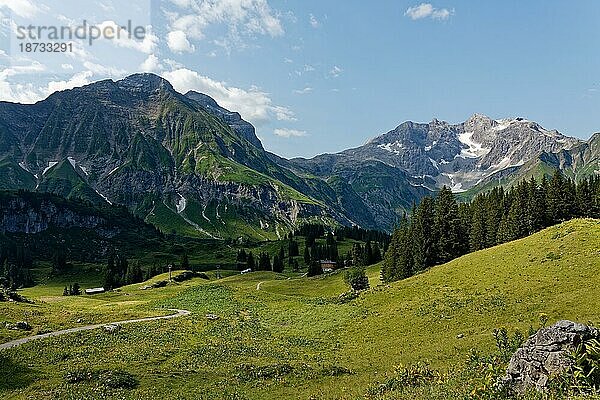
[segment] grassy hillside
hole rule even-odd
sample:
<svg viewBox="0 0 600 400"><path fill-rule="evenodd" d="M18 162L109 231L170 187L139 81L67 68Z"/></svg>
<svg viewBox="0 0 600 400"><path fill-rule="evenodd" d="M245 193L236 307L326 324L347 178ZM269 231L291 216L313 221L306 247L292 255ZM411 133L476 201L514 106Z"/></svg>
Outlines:
<svg viewBox="0 0 600 400"><path fill-rule="evenodd" d="M377 286L379 269L376 265L367 269L372 288L355 300L343 301L337 296L346 290L341 273L319 278L295 278L267 273L231 276L218 281L197 279L159 289L142 290L136 285L95 297L64 298L45 294L37 287L22 292L37 300L33 305L0 303L0 316L9 321L30 320L36 330L40 318L59 326L76 326L77 317L106 321L129 315L162 314L169 306L192 310L192 316L174 321L157 321L123 327L119 333L111 335L98 330L34 342L1 353L2 362L12 373L0 379L0 398L79 398L170 399L189 398L212 399L266 399L281 398L348 399L363 398L369 389L393 373L395 366L423 361L442 371L452 371L464 362L472 348L489 353L493 346L492 330L501 326L526 332L529 326L537 327L542 312L547 315L550 324L562 318L583 322L600 320L600 220L573 220L545 230L530 237L465 256L401 282ZM134 389L109 388L102 380L67 383L66 372L82 373L92 370L127 371L139 381ZM433 386L396 394L387 398L457 398L450 392L441 392ZM456 390L468 392L473 383L465 380ZM0 340L8 340L7 330L0 328ZM219 320L207 320L206 313L218 314Z"/></svg>

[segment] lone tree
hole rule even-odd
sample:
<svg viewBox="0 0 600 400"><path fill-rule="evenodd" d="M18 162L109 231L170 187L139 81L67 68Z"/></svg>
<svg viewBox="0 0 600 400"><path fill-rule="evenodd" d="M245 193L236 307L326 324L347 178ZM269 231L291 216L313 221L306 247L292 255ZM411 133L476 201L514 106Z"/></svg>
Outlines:
<svg viewBox="0 0 600 400"><path fill-rule="evenodd" d="M72 286L70 295L79 295L81 294L81 290L80 286L76 281Z"/></svg>
<svg viewBox="0 0 600 400"><path fill-rule="evenodd" d="M345 272L344 278L346 283L350 286L352 290L357 291L365 290L369 288L369 281L364 268L362 267L353 267Z"/></svg>
<svg viewBox="0 0 600 400"><path fill-rule="evenodd" d="M311 277L323 274L323 270L320 262L316 260L313 260L309 265L308 269L307 276Z"/></svg>

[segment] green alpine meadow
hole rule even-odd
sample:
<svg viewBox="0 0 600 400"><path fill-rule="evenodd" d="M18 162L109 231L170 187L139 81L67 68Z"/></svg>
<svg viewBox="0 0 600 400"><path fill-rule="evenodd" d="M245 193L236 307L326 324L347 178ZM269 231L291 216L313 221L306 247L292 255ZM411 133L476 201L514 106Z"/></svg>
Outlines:
<svg viewBox="0 0 600 400"><path fill-rule="evenodd" d="M380 0L368 2L276 0L174 0L98 1L0 0L0 400L600 400L600 58L597 51L600 2L475 2L460 0Z"/></svg>

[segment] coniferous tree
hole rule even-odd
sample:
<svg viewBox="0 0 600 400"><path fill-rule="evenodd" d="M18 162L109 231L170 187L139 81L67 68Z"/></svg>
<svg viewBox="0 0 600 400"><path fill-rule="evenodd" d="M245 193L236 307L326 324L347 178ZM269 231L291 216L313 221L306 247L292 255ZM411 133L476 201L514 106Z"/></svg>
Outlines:
<svg viewBox="0 0 600 400"><path fill-rule="evenodd" d="M352 265L355 266L363 266L364 264L364 250L361 244L357 243L354 243L352 249Z"/></svg>
<svg viewBox="0 0 600 400"><path fill-rule="evenodd" d="M81 294L81 292L80 285L76 282L75 282L72 287L70 295L71 294L76 296Z"/></svg>
<svg viewBox="0 0 600 400"><path fill-rule="evenodd" d="M438 194L435 203L434 232L436 243L437 263L444 263L453 259L461 254L461 235L459 222L458 207L455 197L450 189L444 186Z"/></svg>
<svg viewBox="0 0 600 400"><path fill-rule="evenodd" d="M282 273L284 269L284 260L281 256L280 254L276 254L273 259L273 264L272 266L273 272Z"/></svg>
<svg viewBox="0 0 600 400"><path fill-rule="evenodd" d="M365 271L365 267L353 267L346 271L344 277L345 282L350 286L352 290L357 291L365 290L369 288L369 281Z"/></svg>
<svg viewBox="0 0 600 400"><path fill-rule="evenodd" d="M363 255L363 261L362 265L367 266L373 264L373 250L371 244L372 243L368 240L365 245Z"/></svg>
<svg viewBox="0 0 600 400"><path fill-rule="evenodd" d="M182 256L181 263L181 269L184 270L189 270L190 268L189 260L186 252L184 252Z"/></svg>
<svg viewBox="0 0 600 400"><path fill-rule="evenodd" d="M381 274L384 281L394 280L409 276L413 273L439 263L446 262L467 252L478 250L523 237L536 232L550 225L575 217L600 217L600 177L590 177L577 182L564 178L558 170L549 181L543 176L539 184L533 179L523 181L506 191L500 187L476 196L471 203L457 204L450 190L446 188L442 189L434 199L426 197L418 206L414 207L410 220L404 217L388 243L384 242L385 255ZM350 257L356 260L357 248L353 248ZM438 255L428 260L427 254Z"/></svg>
<svg viewBox="0 0 600 400"><path fill-rule="evenodd" d="M528 210L529 234L535 233L547 225L547 212L545 187L548 185L544 175L541 185L538 185L536 180L532 177L529 184L530 196Z"/></svg>
<svg viewBox="0 0 600 400"><path fill-rule="evenodd" d="M554 174L548 185L547 204L550 224L555 224L563 221L564 219L566 205L564 199L565 196L564 189L565 184L563 175L557 170Z"/></svg>
<svg viewBox="0 0 600 400"><path fill-rule="evenodd" d="M323 269L322 269L320 261L316 260L314 260L310 262L308 270L307 276L311 277L323 274Z"/></svg>
<svg viewBox="0 0 600 400"><path fill-rule="evenodd" d="M304 250L304 256L303 256L305 264L308 265L310 264L311 260L311 255L308 246L306 246Z"/></svg>
<svg viewBox="0 0 600 400"><path fill-rule="evenodd" d="M374 243L373 250L373 258L372 263L374 264L378 263L382 261L382 257L380 248L378 243Z"/></svg>
<svg viewBox="0 0 600 400"><path fill-rule="evenodd" d="M246 267L251 270L254 271L256 270L256 263L254 259L252 252L249 252L247 256L247 262Z"/></svg>
<svg viewBox="0 0 600 400"><path fill-rule="evenodd" d="M259 257L258 270L265 271L272 271L271 259L270 258L269 254L265 252L260 252Z"/></svg>
<svg viewBox="0 0 600 400"><path fill-rule="evenodd" d="M105 270L104 282L103 286L106 290L110 290L116 287L115 277L116 273L114 253L110 253Z"/></svg>
<svg viewBox="0 0 600 400"><path fill-rule="evenodd" d="M435 259L434 236L433 232L435 205L434 200L426 196L416 208L412 223L413 253L414 265L415 271L421 271L435 264Z"/></svg>
<svg viewBox="0 0 600 400"><path fill-rule="evenodd" d="M299 251L298 242L292 239L290 239L288 245L288 253L290 257L300 256L299 255Z"/></svg>
<svg viewBox="0 0 600 400"><path fill-rule="evenodd" d="M66 253L64 246L59 246L56 250L52 258L52 274L58 274L63 273L66 269L67 266Z"/></svg>

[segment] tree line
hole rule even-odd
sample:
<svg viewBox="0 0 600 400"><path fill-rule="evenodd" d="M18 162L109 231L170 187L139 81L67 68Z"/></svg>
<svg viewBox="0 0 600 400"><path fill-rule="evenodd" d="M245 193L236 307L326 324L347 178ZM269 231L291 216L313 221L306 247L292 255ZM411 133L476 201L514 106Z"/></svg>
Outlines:
<svg viewBox="0 0 600 400"><path fill-rule="evenodd" d="M272 257L266 252L261 252L256 256L250 251L243 249L238 250L236 261L239 270L249 269L253 271L271 271L280 273L284 271L285 255L285 251L283 246L281 246L276 254ZM295 259L294 261L290 255L288 262L292 269L297 269L297 261L294 265Z"/></svg>
<svg viewBox="0 0 600 400"><path fill-rule="evenodd" d="M515 186L507 190L501 187L494 188L489 192L477 195L470 203L459 203L450 189L446 187L442 188L434 198L428 197L423 198L418 206L414 206L410 216L404 216L393 234L385 256L382 272L382 279L387 282L407 278L434 265L445 263L462 255L527 236L553 225L574 218L585 217L600 218L600 177L594 176L576 182L557 171L550 179L544 177L539 181L533 178L522 181Z"/></svg>
<svg viewBox="0 0 600 400"><path fill-rule="evenodd" d="M29 249L25 246L11 243L0 247L0 287L11 289L33 286L34 282L31 270L33 266L33 260Z"/></svg>

